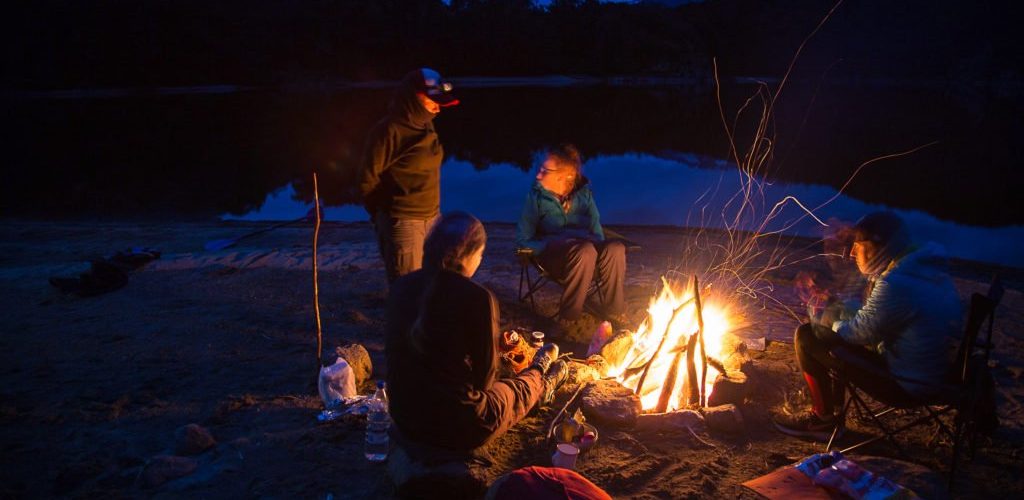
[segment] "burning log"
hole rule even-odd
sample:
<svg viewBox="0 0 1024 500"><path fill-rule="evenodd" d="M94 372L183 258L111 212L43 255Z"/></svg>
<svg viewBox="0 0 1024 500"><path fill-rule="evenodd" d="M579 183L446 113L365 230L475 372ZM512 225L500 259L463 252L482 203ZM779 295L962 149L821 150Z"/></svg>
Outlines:
<svg viewBox="0 0 1024 500"><path fill-rule="evenodd" d="M653 363L658 356L664 344L672 329L672 327L681 311L693 300L689 298L674 309L671 318L667 323L659 344L654 353L645 364L640 378L635 391L636 395L642 395L642 389L646 378Z"/></svg>
<svg viewBox="0 0 1024 500"><path fill-rule="evenodd" d="M687 383L683 387L687 389L686 394L686 402L690 405L700 402L700 395L703 389L697 384L697 378L695 362L695 354L696 346L699 336L699 331L689 337L687 348L686 364L687 370Z"/></svg>
<svg viewBox="0 0 1024 500"><path fill-rule="evenodd" d="M704 325L699 283L697 275L693 275L693 289L696 312L696 316L698 324L698 330L697 334L699 338L702 360L702 368L699 394L700 405L705 407L706 401L705 386L706 382L707 366L708 364L704 336Z"/></svg>
<svg viewBox="0 0 1024 500"><path fill-rule="evenodd" d="M678 372L678 366L684 350L690 352L689 346L675 349L676 353L666 375L655 411L657 413L663 413L667 411L669 401L674 390Z"/></svg>

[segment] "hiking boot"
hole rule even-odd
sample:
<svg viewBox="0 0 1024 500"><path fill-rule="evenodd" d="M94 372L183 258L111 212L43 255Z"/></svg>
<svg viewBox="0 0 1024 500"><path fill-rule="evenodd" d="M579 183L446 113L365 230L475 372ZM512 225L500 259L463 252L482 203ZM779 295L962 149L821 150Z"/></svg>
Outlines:
<svg viewBox="0 0 1024 500"><path fill-rule="evenodd" d="M801 414L789 416L777 416L772 419L775 427L778 431L791 436L811 439L827 443L838 424L837 438L841 436L845 429L845 425L836 417L829 419L823 419L819 417L811 410Z"/></svg>
<svg viewBox="0 0 1024 500"><path fill-rule="evenodd" d="M569 368L568 363L564 360L557 360L550 364L549 368L544 374L543 379L545 384L543 393L540 399L540 405L546 405L553 401L556 390L568 379L569 373Z"/></svg>
<svg viewBox="0 0 1024 500"><path fill-rule="evenodd" d="M554 361L559 357L559 349L557 344L549 343L537 350L534 356L529 368L535 367L539 369L542 374L545 374Z"/></svg>

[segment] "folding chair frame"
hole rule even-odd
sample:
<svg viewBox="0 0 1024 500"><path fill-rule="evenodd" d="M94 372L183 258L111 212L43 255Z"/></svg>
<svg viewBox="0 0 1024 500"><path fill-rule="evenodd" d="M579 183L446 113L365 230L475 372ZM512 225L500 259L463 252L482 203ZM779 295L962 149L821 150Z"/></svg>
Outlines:
<svg viewBox="0 0 1024 500"><path fill-rule="evenodd" d="M967 322L957 357L956 367L960 369L956 382L950 388L954 389L954 397L946 401L909 401L894 405L881 401L886 407L880 411L874 410L860 394L860 390L837 371L832 371L832 376L844 386L847 396L840 414L839 422L834 429L826 446L826 451L832 450L837 441L838 435L852 406L862 415L866 416L882 434L839 450L844 454L886 438L903 458L909 458L902 446L898 443L896 436L906 430L931 421L952 440L953 448L949 469L948 488L952 490L962 441L966 438L970 444L968 457L973 458L976 448L976 438L973 419L977 399L975 391L978 364L987 363L993 345L991 341L995 309L1002 297L1004 290L997 276L993 281L987 295L973 294ZM881 418L899 409L922 409L927 413L894 429L889 427ZM953 430L938 417L955 412ZM986 339L982 341L978 339L981 328L987 320L988 324ZM894 384L900 378L890 374ZM942 406L937 411L931 406Z"/></svg>
<svg viewBox="0 0 1024 500"><path fill-rule="evenodd" d="M537 260L532 249L528 248L516 248L515 253L521 267L517 301L524 302L529 298L531 309L536 313L536 304L534 298L534 294L549 282L557 282ZM639 244L624 237L620 234L608 228L603 228L606 239L619 239L625 244L627 253L637 251L642 248ZM600 286L600 279L596 276L588 291L588 295L596 292ZM537 272L536 278L531 276L531 267Z"/></svg>

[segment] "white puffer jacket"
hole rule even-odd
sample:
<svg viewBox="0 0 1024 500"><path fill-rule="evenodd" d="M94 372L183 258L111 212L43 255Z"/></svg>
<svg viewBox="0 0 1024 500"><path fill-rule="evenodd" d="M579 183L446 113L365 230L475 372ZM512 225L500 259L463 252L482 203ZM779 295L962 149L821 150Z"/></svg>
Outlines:
<svg viewBox="0 0 1024 500"><path fill-rule="evenodd" d="M904 256L879 276L864 305L849 318L833 323L833 330L848 343L876 347L886 358L890 372L904 380L899 380L899 384L911 394L926 396L936 391L936 386L942 384L951 364L956 345L962 337L963 306L947 270L947 262L943 248L932 242ZM912 380L918 380L930 385L915 384Z"/></svg>

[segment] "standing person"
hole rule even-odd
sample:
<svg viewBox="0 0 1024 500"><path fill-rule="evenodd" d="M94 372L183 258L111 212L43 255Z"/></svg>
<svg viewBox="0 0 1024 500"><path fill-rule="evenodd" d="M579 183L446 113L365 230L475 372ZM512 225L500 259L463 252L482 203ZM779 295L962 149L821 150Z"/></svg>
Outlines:
<svg viewBox="0 0 1024 500"><path fill-rule="evenodd" d="M890 400L933 396L942 386L955 354L956 342L961 332L963 307L947 269L946 259L940 247L933 243L917 246L912 243L909 229L900 217L891 212L877 212L864 216L855 226L851 255L856 261L857 268L869 281L865 303L860 307L845 308L836 300L816 322L802 325L796 330L794 342L795 353L812 398L812 408L804 414L777 417L775 427L784 434L826 441L837 424L843 425L836 414L842 407L844 394L829 376L829 369L837 370L862 389ZM882 377L855 364L846 363L829 352L840 350L892 375Z"/></svg>
<svg viewBox="0 0 1024 500"><path fill-rule="evenodd" d="M471 280L481 262L486 241L486 233L480 221L465 212L452 212L441 217L426 239L423 268L398 279L391 288L387 309L386 351L391 412L398 431L398 440L411 453L424 447L446 450L456 455L469 453L498 437L523 418L536 403L550 401L554 391L566 378L569 368L564 361L556 361L559 346L550 343L537 351L530 366L513 378L497 379L499 330L498 302L489 290Z"/></svg>
<svg viewBox="0 0 1024 500"><path fill-rule="evenodd" d="M443 107L458 105L458 101L451 92L453 85L442 80L440 74L430 68L420 68L405 75L390 103L388 114L373 127L368 136L358 179L359 190L376 231L379 247L385 265L388 283L421 267L424 238L439 214L440 200L440 168L443 157L443 149L433 125L433 120Z"/></svg>
<svg viewBox="0 0 1024 500"><path fill-rule="evenodd" d="M598 211L588 180L581 172L582 160L579 152L574 146L566 144L547 151L537 173L536 182L527 196L517 228L516 240L518 247L530 249L542 267L565 285L559 307L559 317L566 321L573 321L581 317L588 290L596 272L599 278L598 301L603 313L614 319L620 319L625 309L624 283L626 266L626 249L622 240L605 238Z"/></svg>

